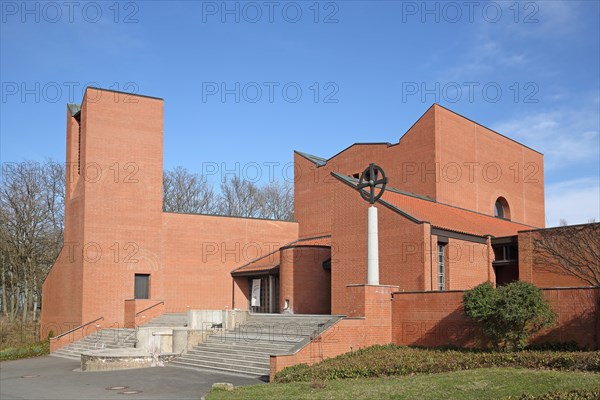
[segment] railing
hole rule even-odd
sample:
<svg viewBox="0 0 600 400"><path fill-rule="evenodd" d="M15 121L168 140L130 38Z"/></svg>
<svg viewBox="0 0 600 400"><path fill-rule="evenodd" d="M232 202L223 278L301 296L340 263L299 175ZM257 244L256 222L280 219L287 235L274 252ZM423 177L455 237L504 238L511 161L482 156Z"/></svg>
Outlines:
<svg viewBox="0 0 600 400"><path fill-rule="evenodd" d="M144 309L140 311L135 314L136 317L142 313L147 311L161 304L164 304L164 301L161 301L157 303Z"/></svg>
<svg viewBox="0 0 600 400"><path fill-rule="evenodd" d="M104 317L101 317L94 320L76 327L72 329L57 336L50 338L50 340L56 340L64 336L76 331L80 329L96 322L104 319Z"/></svg>

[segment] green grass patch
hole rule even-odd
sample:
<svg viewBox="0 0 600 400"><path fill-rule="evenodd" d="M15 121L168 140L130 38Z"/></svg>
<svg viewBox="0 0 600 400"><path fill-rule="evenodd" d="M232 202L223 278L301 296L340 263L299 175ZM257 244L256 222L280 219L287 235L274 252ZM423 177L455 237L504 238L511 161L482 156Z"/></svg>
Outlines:
<svg viewBox="0 0 600 400"><path fill-rule="evenodd" d="M0 361L14 360L18 359L42 356L48 355L50 352L49 340L45 340L40 342L30 343L12 347L8 347L0 351Z"/></svg>
<svg viewBox="0 0 600 400"><path fill-rule="evenodd" d="M282 384L257 385L237 388L233 391L211 391L207 396L207 400L263 399L261 398L302 399L421 399L425 400L454 399L461 400L504 399L510 396L518 400L524 395L523 399L538 399L530 396L538 396L557 391L567 392L577 390L582 393L593 393L600 390L600 375L596 373L522 369L514 368L481 368L476 370L449 372L436 374L392 377L288 383ZM548 397L549 400L562 399L588 399L585 397Z"/></svg>
<svg viewBox="0 0 600 400"><path fill-rule="evenodd" d="M346 379L437 373L484 368L518 368L600 372L600 352L590 352L578 351L574 352L538 351L499 352L475 350L443 349L430 349L388 345L374 346L341 355L337 357L325 360L312 366L301 364L286 368L276 374L275 381L279 383L322 381Z"/></svg>

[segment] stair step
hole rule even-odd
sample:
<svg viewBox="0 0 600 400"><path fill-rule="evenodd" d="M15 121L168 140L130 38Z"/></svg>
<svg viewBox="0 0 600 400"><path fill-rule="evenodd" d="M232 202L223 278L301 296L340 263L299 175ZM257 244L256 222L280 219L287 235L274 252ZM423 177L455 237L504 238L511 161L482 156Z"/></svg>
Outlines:
<svg viewBox="0 0 600 400"><path fill-rule="evenodd" d="M53 355L59 357L75 359L80 359L83 352L110 349L124 349L135 348L137 341L136 336L136 330L128 328L123 329L119 328L109 328L98 331L51 353Z"/></svg>
<svg viewBox="0 0 600 400"><path fill-rule="evenodd" d="M340 317L334 316L303 316L257 315L250 315L248 320L231 330L209 336L205 342L193 347L189 352L178 357L169 364L184 368L212 370L249 376L260 376L269 375L270 355L281 354L289 354L294 347L321 333L326 325Z"/></svg>
<svg viewBox="0 0 600 400"><path fill-rule="evenodd" d="M224 359L212 357L198 357L186 355L177 358L178 361L193 362L210 365L213 364L224 365L232 367L246 368L248 367L265 369L269 370L269 360L251 361L236 359Z"/></svg>
<svg viewBox="0 0 600 400"><path fill-rule="evenodd" d="M255 377L269 375L269 369L255 368L250 367L246 368L233 368L217 364L210 364L206 363L200 364L182 361L175 360L170 363L171 365L184 366L190 367L193 369L211 370L215 370L237 374L242 375Z"/></svg>
<svg viewBox="0 0 600 400"><path fill-rule="evenodd" d="M298 342L269 341L254 341L228 340L220 340L210 339L201 344L209 345L224 346L233 346L254 347L270 349L278 349L291 348L295 346Z"/></svg>
<svg viewBox="0 0 600 400"><path fill-rule="evenodd" d="M270 354L263 353L259 352L247 352L243 353L237 352L228 352L230 353L211 351L207 349L195 349L189 351L185 354L189 356L200 357L209 357L213 358L217 357L221 359L233 359L235 358L243 360L252 361L262 361L269 360Z"/></svg>
<svg viewBox="0 0 600 400"><path fill-rule="evenodd" d="M223 347L198 346L187 352L189 353L193 353L197 352L219 354L223 354L223 356L227 356L233 354L238 354L242 356L267 355L268 356L272 355L289 354L292 349L275 349L271 350L259 349L251 349Z"/></svg>
<svg viewBox="0 0 600 400"><path fill-rule="evenodd" d="M179 327L183 327L187 326L187 313L166 313L143 324L144 327Z"/></svg>
<svg viewBox="0 0 600 400"><path fill-rule="evenodd" d="M292 347L301 342L301 340L285 340L281 339L275 340L248 340L232 338L209 338L205 343L227 344L250 345L266 346L279 347Z"/></svg>

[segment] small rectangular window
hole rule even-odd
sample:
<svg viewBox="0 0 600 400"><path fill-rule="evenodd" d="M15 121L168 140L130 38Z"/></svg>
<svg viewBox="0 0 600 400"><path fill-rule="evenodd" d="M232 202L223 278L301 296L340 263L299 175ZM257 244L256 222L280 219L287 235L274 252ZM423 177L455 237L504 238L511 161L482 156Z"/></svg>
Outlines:
<svg viewBox="0 0 600 400"><path fill-rule="evenodd" d="M150 274L135 274L135 278L134 297L136 299L149 299L149 284Z"/></svg>
<svg viewBox="0 0 600 400"><path fill-rule="evenodd" d="M438 244L438 290L443 291L445 290L445 252L444 254L445 246L442 244Z"/></svg>

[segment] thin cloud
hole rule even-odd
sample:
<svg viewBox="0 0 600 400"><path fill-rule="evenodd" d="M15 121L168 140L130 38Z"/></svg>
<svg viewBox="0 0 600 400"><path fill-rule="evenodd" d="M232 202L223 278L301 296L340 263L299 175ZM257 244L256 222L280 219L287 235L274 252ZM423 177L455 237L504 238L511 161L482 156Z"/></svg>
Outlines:
<svg viewBox="0 0 600 400"><path fill-rule="evenodd" d="M566 220L568 224L577 224L589 222L591 220L600 221L600 179L597 177L585 177L555 183L546 185L546 225L549 227L560 225L561 218Z"/></svg>
<svg viewBox="0 0 600 400"><path fill-rule="evenodd" d="M567 168L571 165L575 165L592 160L600 159L600 134L598 124L598 105L596 101L581 109L567 109L563 108L558 110L522 116L500 122L494 125L494 129L518 140L544 153L546 169Z"/></svg>

